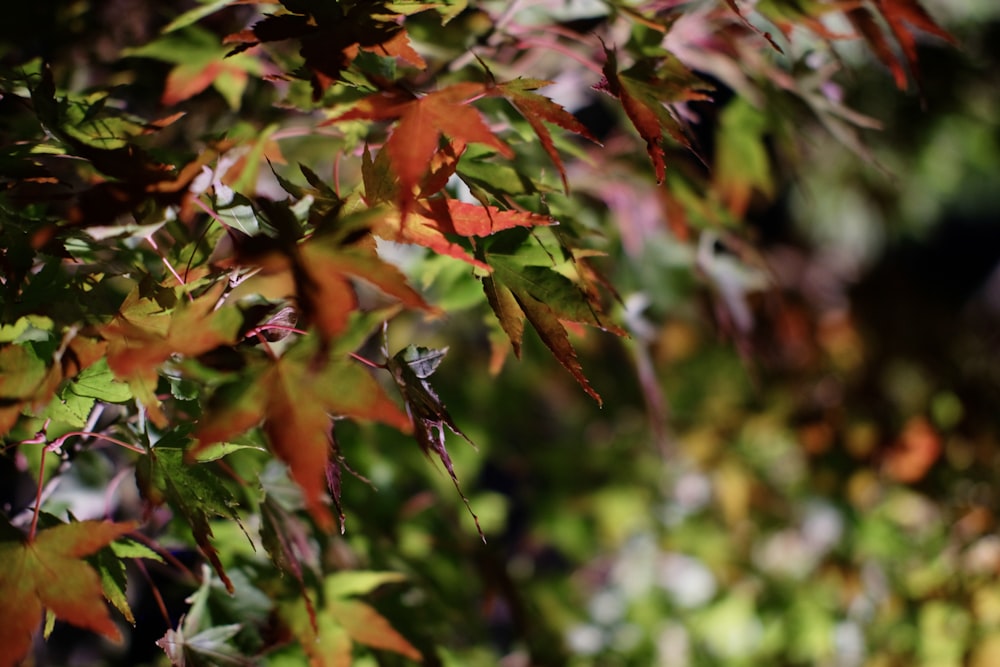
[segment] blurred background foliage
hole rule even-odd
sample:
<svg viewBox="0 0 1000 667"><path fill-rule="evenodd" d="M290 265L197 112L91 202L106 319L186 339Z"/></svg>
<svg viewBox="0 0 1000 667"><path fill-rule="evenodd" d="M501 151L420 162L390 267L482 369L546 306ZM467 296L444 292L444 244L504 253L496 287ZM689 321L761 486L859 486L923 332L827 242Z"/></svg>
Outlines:
<svg viewBox="0 0 1000 667"><path fill-rule="evenodd" d="M318 552L330 566L403 572L408 581L376 599L380 611L435 664L458 666L518 665L932 667L1000 665L1000 540L997 536L1000 272L1000 7L993 0L927 1L928 10L957 38L958 48L935 41L920 45L921 89L901 94L869 52L839 48L846 67L835 79L848 106L882 124L853 142L835 135L782 91L763 88L764 104L756 108L719 81L716 105L690 105L702 148L750 182L740 216L704 189L695 160L677 153L665 189L654 188L634 143L619 142L624 124L599 99L586 97L573 109L602 125L606 153L569 165L573 196L550 195L547 204L608 256L595 261L622 296L618 314L632 335L627 341L591 332L575 339L584 369L606 402L599 410L531 337L522 356L487 375L499 344L480 290L451 259L413 261L411 279L452 314L446 320L393 324L392 349L412 342L451 350L435 376L438 392L479 451L453 441L454 464L488 539L484 546L448 479L399 434L377 426L338 425L339 446L358 476L343 478L346 534L321 537ZM118 61L122 45L146 43L179 4L116 0L102 3L35 1L6 8L8 33L43 24L51 29L21 34L21 49L62 64L61 76L78 89L109 81L152 110L171 69L168 51L134 51L127 69ZM214 626L268 616L259 561L234 523L215 522L215 541L239 592L233 599L209 576L203 590ZM270 99L269 83L215 79L216 91L188 102L189 122L165 132L200 135L238 126L239 106ZM325 140L267 126L267 118L243 131L260 136L260 151L288 163L329 164ZM112 663L156 663L149 646L166 631L151 604L137 607L140 630ZM52 663L87 664L75 631L61 627L49 643ZM609 11L603 3L548 3L562 22L593 20ZM194 591L155 563L149 568L172 610ZM98 494L107 475L96 458L92 476L83 464L66 494ZM462 16L436 46L447 57L464 49ZM302 653L292 647L267 657L267 665L301 665ZM271 491L294 505L295 490L276 471ZM0 139L18 135L16 109L5 109ZM359 658L359 666L403 664L403 657ZM252 451L233 455L232 467L260 465ZM553 76L560 63L539 60L532 76ZM809 62L807 42L787 64ZM793 134L783 129L791 117L801 119ZM248 651L261 639L240 636ZM419 16L410 33L420 40Z"/></svg>

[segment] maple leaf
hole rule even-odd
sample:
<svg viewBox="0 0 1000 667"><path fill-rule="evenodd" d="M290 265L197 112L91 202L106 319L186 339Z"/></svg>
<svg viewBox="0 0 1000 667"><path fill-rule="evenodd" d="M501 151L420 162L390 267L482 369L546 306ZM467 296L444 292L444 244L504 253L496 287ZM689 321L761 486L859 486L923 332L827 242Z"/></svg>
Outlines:
<svg viewBox="0 0 1000 667"><path fill-rule="evenodd" d="M0 434L5 434L15 425L24 408L32 404L43 404L48 402L55 393L61 378L56 368L47 368L44 360L39 357L30 345L9 345L0 348L0 396L3 402L0 408Z"/></svg>
<svg viewBox="0 0 1000 667"><path fill-rule="evenodd" d="M162 427L168 423L155 392L159 367L173 355L196 356L222 345L234 343L242 318L237 308L229 306L216 309L219 299L227 286L225 282L219 282L193 301L182 300L172 312L151 299L141 297L138 286L127 296L115 318L99 329L101 336L108 341L107 359L109 367L118 378L128 383L135 397L146 407L153 422Z"/></svg>
<svg viewBox="0 0 1000 667"><path fill-rule="evenodd" d="M326 340L340 335L347 327L350 317L359 307L354 280L360 280L374 286L406 307L432 313L438 312L410 286L406 277L398 268L379 258L368 232L368 220L373 215L366 211L350 220L340 219L330 223L334 228L326 233L317 233L303 243L296 243L297 230L282 232L277 240L265 236L253 237L244 244L235 261L227 265L258 266L262 269L259 275L249 279L237 292L237 296L259 294L271 299L296 298L303 324L314 324ZM287 202L258 201L270 222L283 229L297 224Z"/></svg>
<svg viewBox="0 0 1000 667"><path fill-rule="evenodd" d="M115 641L121 641L120 632L110 616L102 595L101 581L96 571L81 558L96 552L121 536L137 528L136 522L116 523L96 521L66 523L39 532L30 540L8 524L0 526L0 562L4 563L0 571L0 656L0 667L15 667L29 652L33 635L40 625L46 609L65 621L101 634Z"/></svg>
<svg viewBox="0 0 1000 667"><path fill-rule="evenodd" d="M492 206L482 206L439 197L418 202L411 215L404 220L402 214L394 210L385 211L373 228L374 233L387 240L424 246L444 255L451 256L488 271L490 267L485 263L471 256L465 248L450 240L448 236L477 237L486 237L501 231L516 228L528 228L552 225L555 221L549 216L524 211L502 210Z"/></svg>
<svg viewBox="0 0 1000 667"><path fill-rule="evenodd" d="M337 81L354 60L361 49L399 58L419 68L426 66L422 58L411 48L405 29L396 19L401 15L390 9L388 1L376 0L353 4L332 3L325 0L282 0L287 13L268 16L255 24L250 30L228 36L224 42L237 45L228 55L234 55L259 44L294 39L300 43L300 53L310 74L314 100L318 100L329 86Z"/></svg>
<svg viewBox="0 0 1000 667"><path fill-rule="evenodd" d="M250 74L260 75L264 72L259 60L246 56L223 59L228 49L219 44L219 38L209 30L195 26L187 26L183 31L169 32L157 40L137 48L127 49L123 52L124 56L152 58L174 64L167 77L161 101L164 106L173 106L198 94L212 86L223 97L232 110L238 109Z"/></svg>
<svg viewBox="0 0 1000 667"><path fill-rule="evenodd" d="M663 135L667 134L684 147L692 149L691 143L680 120L665 106L671 103L710 99L703 91L711 87L699 79L674 57L665 55L655 66L649 61L642 60L626 70L619 72L615 52L605 46L606 62L603 69L604 79L594 87L619 99L627 116L646 143L648 153L654 167L657 183L662 183L665 176L664 150L662 145Z"/></svg>
<svg viewBox="0 0 1000 667"><path fill-rule="evenodd" d="M379 151L373 159L367 144L362 156L362 172L365 203L372 207L381 202L391 202L397 200L398 188L387 151ZM457 140L446 141L443 147L434 155L420 184L418 198L428 198L444 189L457 170L459 161L466 147L464 142Z"/></svg>
<svg viewBox="0 0 1000 667"><path fill-rule="evenodd" d="M398 193L399 205L404 217L408 214L416 195L414 191L428 172L428 168L437 153L442 135L464 143L479 143L491 147L507 158L513 158L513 151L490 130L479 111L470 105L470 101L487 93L486 85L470 82L460 82L418 98L396 90L379 93L362 99L346 112L323 123L328 124L348 120L397 120L393 130L383 149L387 151L392 169L398 180Z"/></svg>
<svg viewBox="0 0 1000 667"><path fill-rule="evenodd" d="M569 188L564 166L545 123L550 123L582 136L600 146L600 143L577 118L550 99L532 91L552 84L552 81L521 78L515 80L497 84L493 94L502 96L510 102L527 121L558 170L565 190L568 194Z"/></svg>
<svg viewBox="0 0 1000 667"><path fill-rule="evenodd" d="M305 602L298 598L279 605L279 614L299 641L314 667L349 667L353 664L352 647L355 642L374 648L393 651L413 661L422 661L422 654L408 641L372 606L353 597L372 591L383 584L404 581L403 575L393 572L347 571L330 575L325 579L323 589L325 604L318 612L315 624L311 624Z"/></svg>
<svg viewBox="0 0 1000 667"><path fill-rule="evenodd" d="M589 383L578 360L562 321L567 321L590 325L620 335L626 335L622 329L606 321L595 295L581 288L568 278L550 267L525 264L514 255L491 253L486 257L493 270L492 274L482 278L485 295L502 328L509 338L515 354L520 358L525 318L555 357L577 381L587 394L602 405L602 399Z"/></svg>
<svg viewBox="0 0 1000 667"><path fill-rule="evenodd" d="M188 201L190 194L188 187L204 166L216 158L215 149L203 152L197 158L180 168L156 160L127 136L100 137L96 140L81 137L76 129L78 120L67 113L66 99L56 98L55 85L50 67L43 67L39 82L30 88L31 100L39 119L67 150L71 154L86 160L98 171L111 179L96 184L78 193L65 217L68 224L78 226L101 225L113 222L120 216L134 212L144 203L152 202L159 206L181 206ZM159 128L154 124L145 126L150 130Z"/></svg>
<svg viewBox="0 0 1000 667"><path fill-rule="evenodd" d="M863 5L847 11L847 17L872 48L876 55L892 72L897 87L903 91L909 86L906 69L907 63L918 83L920 78L919 71L916 38L910 26L936 36L950 43L955 43L955 38L938 25L917 0L875 0L874 4L879 14L881 14L902 52L902 60L896 56L875 19L873 12Z"/></svg>
<svg viewBox="0 0 1000 667"><path fill-rule="evenodd" d="M124 558L140 558L152 560L163 563L163 559L156 552L142 544L128 539L122 539L110 544L108 548L102 549L89 559L99 572L105 597L123 616L130 623L135 625L136 620L129 604L126 592L128 580Z"/></svg>
<svg viewBox="0 0 1000 667"><path fill-rule="evenodd" d="M7 345L0 347L0 435L4 435L13 428L23 411L29 408L40 409L51 401L63 381L90 367L100 359L106 348L106 343L81 336L74 336L67 344L59 362L48 366L31 345Z"/></svg>
<svg viewBox="0 0 1000 667"><path fill-rule="evenodd" d="M221 483L216 472L199 463L185 463L185 452L181 442L170 441L177 438L178 432L174 431L159 442L136 464L136 482L142 496L151 507L166 502L188 522L197 544L230 592L234 590L233 585L226 573L211 539L213 535L209 521L212 516L229 517L239 523L239 517L236 511L237 502L230 491Z"/></svg>
<svg viewBox="0 0 1000 667"><path fill-rule="evenodd" d="M476 446L458 427L431 385L428 379L435 371L447 353L447 349L430 349L409 345L387 360L387 365L398 387L413 425L414 435L424 454L429 458L433 455L437 456L448 473L456 489L474 520L481 537L486 541L477 517L461 488L451 459L445 444L444 426L471 444Z"/></svg>
<svg viewBox="0 0 1000 667"><path fill-rule="evenodd" d="M303 559L316 557L310 546L309 535L305 525L291 512L287 510L270 495L266 495L261 505L261 522L260 531L261 541L272 562L280 572L290 574L298 585L312 626L317 627L316 611L306 588ZM341 531L343 534L343 514L341 513ZM339 501L339 497L335 494L335 501Z"/></svg>
<svg viewBox="0 0 1000 667"><path fill-rule="evenodd" d="M234 667L249 667L257 663L244 655L229 641L243 629L243 624L212 625L208 607L212 583L210 574L206 569L200 588L186 601L191 603L187 613L182 616L175 631L172 627L155 643L164 651L174 667L193 667L230 665Z"/></svg>
<svg viewBox="0 0 1000 667"><path fill-rule="evenodd" d="M387 395L367 371L336 347L324 352L315 337L307 337L296 342L281 358L250 369L248 376L222 386L215 393L194 435L198 442L188 456L194 456L208 445L230 439L263 421L263 429L273 452L288 465L292 477L302 489L306 506L321 527L328 529L332 524L331 514L324 502L326 486L325 470L329 455L331 414L377 420L406 432L411 430L410 420Z"/></svg>

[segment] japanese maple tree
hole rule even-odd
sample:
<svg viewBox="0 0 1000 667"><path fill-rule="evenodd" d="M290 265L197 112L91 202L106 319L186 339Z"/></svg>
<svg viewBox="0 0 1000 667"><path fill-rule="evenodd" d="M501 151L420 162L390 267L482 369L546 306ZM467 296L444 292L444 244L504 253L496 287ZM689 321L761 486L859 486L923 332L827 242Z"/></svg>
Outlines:
<svg viewBox="0 0 1000 667"><path fill-rule="evenodd" d="M630 179L662 202L669 227L692 253L709 232L739 235L753 201L773 199L772 153L795 150L797 123L818 123L866 157L857 132L875 122L844 105L838 85L841 44L863 40L902 92L919 85L918 38L952 39L917 0L593 2L593 16L560 18L567 3L351 0L204 0L154 4L93 45L71 31L96 16L98 3L76 3L77 20L55 15L64 44L24 35L0 49L0 238L0 428L6 455L34 492L6 499L0 522L0 665L16 665L59 620L119 641L126 623L142 625L125 594L125 570L146 577L154 564L196 589L183 620L154 592L169 628L157 644L174 665L278 663L279 658L342 666L371 649L442 665L430 636L408 637L396 627L402 574L372 570L333 542L368 520L365 507L346 505L342 486L369 473L352 466L353 445L403 436L446 474L475 523L470 531L489 541L445 441L476 441L480 429L449 412L451 396L435 388L435 373L447 363L449 323L468 319L485 363L463 369L470 375L500 372L510 351L525 364L544 364L543 346L597 408L615 387L594 381L578 348L630 337L624 305L605 269L615 233L601 224L615 196L588 169L628 169ZM78 474L107 488L102 507L77 507L50 497L62 480ZM215 602L218 586L249 601L245 617L231 623ZM614 120L608 130L579 114L581 97ZM732 96L722 113L744 114L714 128L703 116ZM180 544L194 548L211 570L174 556ZM385 447L383 466L404 465ZM370 549L393 550L393 535Z"/></svg>

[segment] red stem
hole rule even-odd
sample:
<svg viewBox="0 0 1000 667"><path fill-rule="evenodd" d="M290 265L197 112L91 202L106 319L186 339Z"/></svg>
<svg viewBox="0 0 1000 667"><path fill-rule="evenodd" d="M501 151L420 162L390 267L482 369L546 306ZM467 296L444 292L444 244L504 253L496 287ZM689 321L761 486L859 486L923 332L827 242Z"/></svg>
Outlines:
<svg viewBox="0 0 1000 667"><path fill-rule="evenodd" d="M39 516L43 489L44 477L44 471L45 457L48 450L48 446L42 449L39 466L39 476L37 486L35 505L32 520L27 538L29 543L33 542L36 534L37 524Z"/></svg>
<svg viewBox="0 0 1000 667"><path fill-rule="evenodd" d="M146 454L145 450L138 446L130 444L112 437L93 432L83 431L77 431L64 434L47 446L46 450L50 449L55 450L61 447L65 440L73 436L90 437L100 440L105 440L140 454Z"/></svg>
<svg viewBox="0 0 1000 667"><path fill-rule="evenodd" d="M153 540L142 533L138 532L133 532L128 535L145 545L162 556L167 563L185 575L196 581L198 580L194 573L179 560L168 551Z"/></svg>
<svg viewBox="0 0 1000 667"><path fill-rule="evenodd" d="M369 367L375 369L383 369L387 368L387 364L378 364L361 356L353 352L349 354L351 357Z"/></svg>
<svg viewBox="0 0 1000 667"><path fill-rule="evenodd" d="M172 624L170 616L158 587L154 583L145 565L139 559L133 559L136 565L143 575L149 585L161 613L168 627L172 628Z"/></svg>
<svg viewBox="0 0 1000 667"><path fill-rule="evenodd" d="M259 329L255 335L262 346L266 352L273 361L277 361L277 356L266 339L261 333Z"/></svg>
<svg viewBox="0 0 1000 667"><path fill-rule="evenodd" d="M270 324L265 324L252 329L245 334L245 338L251 338L257 336L261 333L268 330L280 330L303 335L307 334L308 332L288 325Z"/></svg>

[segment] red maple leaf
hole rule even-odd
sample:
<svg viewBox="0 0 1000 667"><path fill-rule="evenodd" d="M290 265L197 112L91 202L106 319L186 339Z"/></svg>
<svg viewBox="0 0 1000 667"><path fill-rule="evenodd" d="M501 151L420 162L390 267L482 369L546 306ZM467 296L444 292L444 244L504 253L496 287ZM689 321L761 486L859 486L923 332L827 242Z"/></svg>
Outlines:
<svg viewBox="0 0 1000 667"><path fill-rule="evenodd" d="M548 81L522 78L496 85L494 93L507 99L527 121L538 138L544 149L558 169L565 191L569 189L564 167L545 122L550 123L582 136L595 143L600 143L577 118L550 99L533 92L554 82Z"/></svg>
<svg viewBox="0 0 1000 667"><path fill-rule="evenodd" d="M506 229L550 225L555 222L548 216L524 211L502 210L495 207L466 203L451 199L435 198L417 203L411 215L404 219L401 213L389 210L373 227L373 233L388 240L419 245L429 248L440 254L451 256L488 271L490 266L471 256L462 246L448 238L448 236L484 237Z"/></svg>
<svg viewBox="0 0 1000 667"><path fill-rule="evenodd" d="M946 31L938 25L917 0L875 0L875 9L881 14L902 52L902 58L897 56L877 20L874 12L862 5L847 12L848 18L861 35L869 44L878 58L891 70L898 88L905 90L908 84L907 65L918 82L920 77L919 72L916 36L911 28L915 28L936 36L950 43L954 43L954 38Z"/></svg>
<svg viewBox="0 0 1000 667"><path fill-rule="evenodd" d="M662 183L665 177L664 150L662 144L664 132L685 148L693 148L681 122L665 105L677 102L709 99L703 91L711 88L699 79L675 58L661 58L660 62L640 61L626 70L619 72L616 55L613 50L605 48L607 59L603 70L605 77L595 88L607 92L620 100L627 116L646 143L647 150L654 167L657 183Z"/></svg>

